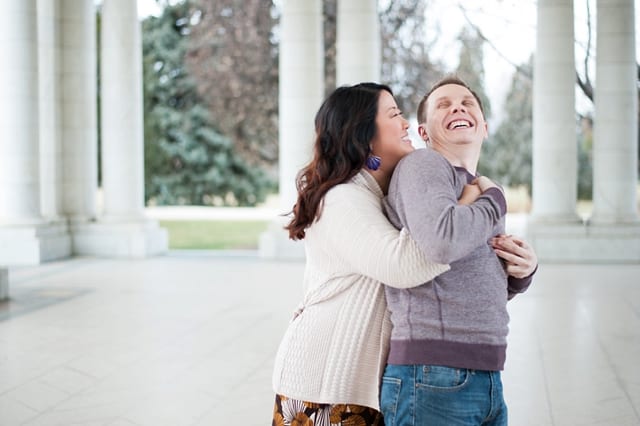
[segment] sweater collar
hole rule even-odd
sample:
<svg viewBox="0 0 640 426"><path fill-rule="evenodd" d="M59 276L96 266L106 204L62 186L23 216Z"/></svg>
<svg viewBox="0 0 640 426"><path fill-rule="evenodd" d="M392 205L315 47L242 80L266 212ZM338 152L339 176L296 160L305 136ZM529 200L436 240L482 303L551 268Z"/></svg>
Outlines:
<svg viewBox="0 0 640 426"><path fill-rule="evenodd" d="M460 166L453 166L455 170L461 172L465 174L468 185L469 184L476 178L480 175L478 175L476 174L475 176L465 168Z"/></svg>
<svg viewBox="0 0 640 426"><path fill-rule="evenodd" d="M373 176L365 170L361 169L351 180L355 184L362 186L366 188L375 194L378 198L382 199L384 195L379 185Z"/></svg>

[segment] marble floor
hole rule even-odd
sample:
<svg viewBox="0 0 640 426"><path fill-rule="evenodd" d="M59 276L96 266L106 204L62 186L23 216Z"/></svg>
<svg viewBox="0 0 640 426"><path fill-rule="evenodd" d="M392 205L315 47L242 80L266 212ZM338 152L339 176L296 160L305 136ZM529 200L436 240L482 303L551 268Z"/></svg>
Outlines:
<svg viewBox="0 0 640 426"><path fill-rule="evenodd" d="M253 252L172 252L166 256L142 260L103 260L80 258L9 270L11 300L0 302L0 426L73 425L138 426L269 425L273 401L270 380L274 351L301 293L300 284L304 266L301 262L275 262L258 259ZM542 264L531 290L510 302L511 322L507 366L503 377L511 425L640 425L640 265L580 265Z"/></svg>

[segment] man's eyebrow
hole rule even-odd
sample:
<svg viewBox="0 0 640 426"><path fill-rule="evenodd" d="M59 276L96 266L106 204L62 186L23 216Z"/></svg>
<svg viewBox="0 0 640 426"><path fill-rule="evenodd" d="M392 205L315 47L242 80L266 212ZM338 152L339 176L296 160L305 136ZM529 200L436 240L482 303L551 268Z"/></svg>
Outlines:
<svg viewBox="0 0 640 426"><path fill-rule="evenodd" d="M439 101L449 100L450 97L446 95L444 96L442 96L435 99L435 102L441 102ZM463 99L468 100L474 100L475 102L475 97L472 95L465 95L463 98Z"/></svg>

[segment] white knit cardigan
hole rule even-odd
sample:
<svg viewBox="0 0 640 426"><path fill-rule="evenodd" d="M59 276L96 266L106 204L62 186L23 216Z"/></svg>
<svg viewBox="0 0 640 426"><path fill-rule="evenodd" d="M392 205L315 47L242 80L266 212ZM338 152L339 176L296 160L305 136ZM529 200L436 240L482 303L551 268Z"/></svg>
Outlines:
<svg viewBox="0 0 640 426"><path fill-rule="evenodd" d="M289 398L320 403L340 403L361 405L379 409L379 387L388 352L391 324L385 301L383 283L402 289L417 286L448 270L449 266L429 262L404 228L400 232L388 222L382 211L382 191L373 177L363 170L348 183L335 186L325 196L320 218L307 229L305 238L306 262L304 281L304 297L295 317L288 326L276 356L273 378L274 391Z"/></svg>

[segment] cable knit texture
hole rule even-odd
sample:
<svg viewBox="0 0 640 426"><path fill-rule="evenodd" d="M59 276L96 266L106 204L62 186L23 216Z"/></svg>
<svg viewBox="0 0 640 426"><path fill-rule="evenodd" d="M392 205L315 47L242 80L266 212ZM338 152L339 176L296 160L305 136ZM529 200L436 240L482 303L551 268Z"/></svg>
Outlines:
<svg viewBox="0 0 640 426"><path fill-rule="evenodd" d="M326 194L320 218L308 228L305 239L306 263L303 300L287 329L276 356L273 378L274 392L291 398L321 403L341 403L365 405L379 410L379 386L389 348L391 325L385 302L383 283L400 288L407 288L419 285L448 270L448 266L428 261L420 249L405 230L399 231L390 224L382 212L382 192L374 178L364 169L348 183L336 186Z"/></svg>

